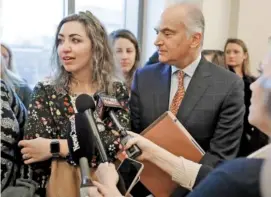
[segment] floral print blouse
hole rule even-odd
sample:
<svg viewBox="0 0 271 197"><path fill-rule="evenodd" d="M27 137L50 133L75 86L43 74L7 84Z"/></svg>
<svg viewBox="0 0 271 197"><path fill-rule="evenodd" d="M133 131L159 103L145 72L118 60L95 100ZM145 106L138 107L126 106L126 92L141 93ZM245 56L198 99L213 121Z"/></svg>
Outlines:
<svg viewBox="0 0 271 197"><path fill-rule="evenodd" d="M25 128L25 139L33 139L39 137L54 139L66 139L68 132L69 118L75 114L75 110L72 101L74 100L68 93L64 94L57 91L55 89L49 82L39 82L34 89L28 112L28 117ZM105 132L100 132L101 138L104 143L108 155L110 160L114 162L116 154L121 148L119 136L113 125L111 121L105 121L107 125L104 125L106 129ZM121 82L116 82L113 84L115 95L122 107L122 109L117 110L117 115L120 119L121 124L128 130L130 129L130 120L128 104L129 95L125 86ZM41 189L44 189L50 174L50 168L51 160L46 161L33 164L29 167L28 177L36 181L39 185ZM96 166L100 162L98 153L97 153L92 162L92 166ZM68 159L69 163L74 163L70 157ZM108 140L109 137L112 140Z"/></svg>

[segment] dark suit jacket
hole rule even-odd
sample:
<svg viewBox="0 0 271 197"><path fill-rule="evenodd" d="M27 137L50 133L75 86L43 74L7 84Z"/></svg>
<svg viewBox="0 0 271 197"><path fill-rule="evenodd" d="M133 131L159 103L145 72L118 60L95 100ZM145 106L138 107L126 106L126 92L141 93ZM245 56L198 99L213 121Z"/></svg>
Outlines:
<svg viewBox="0 0 271 197"><path fill-rule="evenodd" d="M157 51L153 53L153 54L145 64L145 66L155 64L159 62L159 55Z"/></svg>
<svg viewBox="0 0 271 197"><path fill-rule="evenodd" d="M204 180L187 196L189 197L242 197L261 197L260 186L260 174L264 160L262 159L248 159L242 158L231 161L227 162L216 169Z"/></svg>
<svg viewBox="0 0 271 197"><path fill-rule="evenodd" d="M243 129L243 118L245 110L244 101L244 85L242 80L234 74L209 62L202 58L189 84L177 115L178 119L206 152L205 155L201 161L208 169L214 167L223 160L228 159L233 159L237 154ZM171 66L159 63L142 68L136 71L132 87L130 102L132 125L132 130L139 133L151 124L155 120L166 111L168 111L171 79ZM198 177L205 177L206 171L201 168Z"/></svg>

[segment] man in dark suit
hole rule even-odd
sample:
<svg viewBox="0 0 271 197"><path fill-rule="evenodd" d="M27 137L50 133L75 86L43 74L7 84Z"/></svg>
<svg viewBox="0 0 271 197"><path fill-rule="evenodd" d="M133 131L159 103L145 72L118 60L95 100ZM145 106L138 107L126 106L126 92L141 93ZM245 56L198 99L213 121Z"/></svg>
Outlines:
<svg viewBox="0 0 271 197"><path fill-rule="evenodd" d="M222 161L228 159L233 159L238 152L240 140L242 134L243 118L245 110L244 101L244 85L241 79L232 73L209 62L205 58L201 56L201 50L203 41L205 24L202 12L196 7L190 4L181 3L170 7L165 10L161 16L159 25L156 29L157 33L157 37L155 43L158 49L159 59L160 63L150 65L138 70L135 74L131 92L130 106L131 110L132 126L133 131L139 133L141 132L166 111L170 110L175 114L178 119L206 152L200 163L203 164L198 173L195 185L199 181L213 168ZM175 194L182 196L182 188Z"/></svg>
<svg viewBox="0 0 271 197"><path fill-rule="evenodd" d="M145 66L154 64L159 62L159 56L158 51L157 51L152 54L152 55L145 64Z"/></svg>

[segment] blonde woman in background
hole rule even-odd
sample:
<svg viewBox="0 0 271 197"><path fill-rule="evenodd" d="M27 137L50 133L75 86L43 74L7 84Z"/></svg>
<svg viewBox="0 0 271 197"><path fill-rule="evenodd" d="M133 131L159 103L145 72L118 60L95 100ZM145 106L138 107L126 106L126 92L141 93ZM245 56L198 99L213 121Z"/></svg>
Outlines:
<svg viewBox="0 0 271 197"><path fill-rule="evenodd" d="M268 141L268 137L257 129L257 128L248 123L248 119L249 109L252 92L249 86L257 79L251 74L250 67L250 58L248 48L245 43L245 42L240 39L234 38L230 38L226 41L224 49L225 63L229 68L232 72L236 73L239 77L243 79L244 83L244 91L245 95L244 96L246 111L245 110L243 133L242 137L239 151L238 156L246 156L266 145Z"/></svg>
<svg viewBox="0 0 271 197"><path fill-rule="evenodd" d="M15 91L21 100L25 107L26 108L28 108L32 91L25 81L17 74L11 70L9 69L7 61L8 59L3 56L1 64L1 79L11 88ZM11 66L10 68L12 68ZM10 62L10 59L9 60Z"/></svg>
<svg viewBox="0 0 271 197"><path fill-rule="evenodd" d="M14 64L14 59L13 54L10 48L5 44L1 43L1 53L7 64L7 69L15 73L17 73L17 71Z"/></svg>

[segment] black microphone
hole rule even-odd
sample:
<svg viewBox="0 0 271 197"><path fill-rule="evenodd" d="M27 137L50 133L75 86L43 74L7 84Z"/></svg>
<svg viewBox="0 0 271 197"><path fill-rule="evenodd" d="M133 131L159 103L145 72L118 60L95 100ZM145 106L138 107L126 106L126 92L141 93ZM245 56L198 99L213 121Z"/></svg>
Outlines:
<svg viewBox="0 0 271 197"><path fill-rule="evenodd" d="M70 131L67 137L69 151L72 157L76 164L79 164L80 168L81 176L80 196L86 196L89 187L93 186L93 183L91 179L90 174L89 162L92 159L94 150L93 136L88 125L88 122L86 117L85 114L80 113L76 113L75 116L70 117L70 122L68 130Z"/></svg>
<svg viewBox="0 0 271 197"><path fill-rule="evenodd" d="M79 159L83 157L85 157L90 161L91 161L94 154L95 147L93 142L94 138L90 128L89 127L85 114L80 113L76 113L74 116L70 117L70 122L68 130L69 132L67 138L69 150L74 162L79 165Z"/></svg>
<svg viewBox="0 0 271 197"><path fill-rule="evenodd" d="M104 146L100 137L99 133L95 120L93 116L93 112L95 109L95 104L93 98L86 94L82 94L77 97L75 104L78 111L78 112L83 113L86 115L87 121L92 134L97 148L99 152L102 162L108 162L108 157L105 150Z"/></svg>
<svg viewBox="0 0 271 197"><path fill-rule="evenodd" d="M115 111L116 110L122 109L122 107L118 101L116 97L107 95L105 93L101 92L102 93L96 93L94 97L95 100L97 101L96 110L99 116L102 120L106 117L109 116L117 128L121 136L121 143L124 147L125 146L127 142L131 137L127 132L125 128L122 126L117 117ZM138 157L142 153L140 149L137 145L133 145L133 146L129 148L126 152L127 152L129 158L134 158Z"/></svg>

